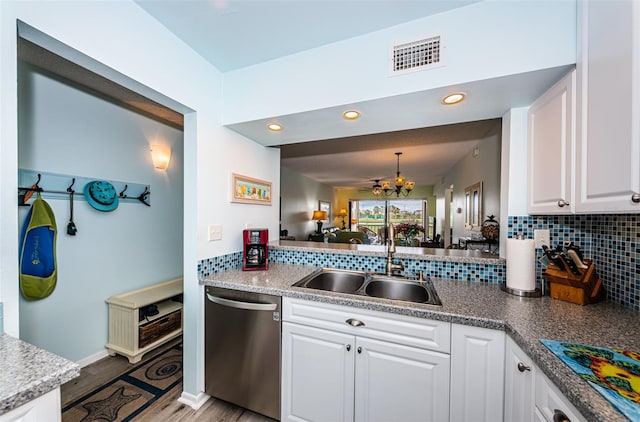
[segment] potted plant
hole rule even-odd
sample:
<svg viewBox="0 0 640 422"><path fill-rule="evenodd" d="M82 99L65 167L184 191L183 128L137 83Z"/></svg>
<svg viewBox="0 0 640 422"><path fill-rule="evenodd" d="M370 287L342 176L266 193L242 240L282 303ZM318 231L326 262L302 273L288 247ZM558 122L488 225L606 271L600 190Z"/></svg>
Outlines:
<svg viewBox="0 0 640 422"><path fill-rule="evenodd" d="M425 232L425 228L421 225L416 223L401 223L396 226L396 232L402 235L405 239L405 244L408 246L412 246L416 237Z"/></svg>

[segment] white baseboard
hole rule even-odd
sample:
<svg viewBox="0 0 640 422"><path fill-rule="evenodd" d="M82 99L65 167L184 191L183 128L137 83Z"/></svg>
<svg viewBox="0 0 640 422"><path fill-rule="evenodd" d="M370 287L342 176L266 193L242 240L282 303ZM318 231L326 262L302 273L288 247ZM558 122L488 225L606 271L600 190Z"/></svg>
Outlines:
<svg viewBox="0 0 640 422"><path fill-rule="evenodd" d="M198 395L193 395L189 393L183 391L181 395L178 399L179 402L185 404L189 406L195 410L199 409L210 397L210 396L201 391Z"/></svg>
<svg viewBox="0 0 640 422"><path fill-rule="evenodd" d="M81 368L83 368L108 356L109 356L107 349L94 354L84 358L76 362Z"/></svg>

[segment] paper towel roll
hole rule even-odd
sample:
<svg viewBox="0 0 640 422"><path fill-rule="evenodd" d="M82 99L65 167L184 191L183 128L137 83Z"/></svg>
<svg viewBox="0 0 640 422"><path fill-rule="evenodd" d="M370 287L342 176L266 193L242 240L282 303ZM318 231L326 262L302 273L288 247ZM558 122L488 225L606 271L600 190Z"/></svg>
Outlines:
<svg viewBox="0 0 640 422"><path fill-rule="evenodd" d="M535 244L533 239L523 239L507 238L506 261L506 284L508 288L526 291L535 291L535 286L536 265L535 262Z"/></svg>

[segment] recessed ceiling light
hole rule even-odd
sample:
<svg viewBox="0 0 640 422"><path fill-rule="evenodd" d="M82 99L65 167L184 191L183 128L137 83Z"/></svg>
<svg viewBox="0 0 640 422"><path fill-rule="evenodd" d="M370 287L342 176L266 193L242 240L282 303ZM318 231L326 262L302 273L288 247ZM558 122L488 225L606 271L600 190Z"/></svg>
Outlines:
<svg viewBox="0 0 640 422"><path fill-rule="evenodd" d="M456 93L445 96L442 100L442 104L449 105L455 104L460 102L464 100L465 98L465 94L461 92L457 93Z"/></svg>
<svg viewBox="0 0 640 422"><path fill-rule="evenodd" d="M280 131L282 130L282 126L279 124L275 123L271 123L267 125L267 128L272 131Z"/></svg>
<svg viewBox="0 0 640 422"><path fill-rule="evenodd" d="M358 111L354 110L348 110L343 113L343 117L348 120L354 120L360 117L360 113Z"/></svg>

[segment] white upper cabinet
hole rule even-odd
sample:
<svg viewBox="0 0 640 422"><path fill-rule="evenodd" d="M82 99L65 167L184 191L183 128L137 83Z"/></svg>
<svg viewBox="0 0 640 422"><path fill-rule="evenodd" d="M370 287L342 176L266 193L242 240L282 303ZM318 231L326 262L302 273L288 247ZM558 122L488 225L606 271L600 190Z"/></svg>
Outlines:
<svg viewBox="0 0 640 422"><path fill-rule="evenodd" d="M640 2L622 0L613 2L595 1L578 1L578 61L576 71L562 79L541 97L530 107L528 117L528 214L610 213L640 212Z"/></svg>
<svg viewBox="0 0 640 422"><path fill-rule="evenodd" d="M578 1L578 45L577 104L578 118L576 152L576 182L575 186L576 212L640 212L640 7L640 3L628 0L614 2L594 1Z"/></svg>
<svg viewBox="0 0 640 422"><path fill-rule="evenodd" d="M528 214L569 214L574 211L573 190L573 156L575 125L575 71L571 71L532 104L528 113Z"/></svg>

